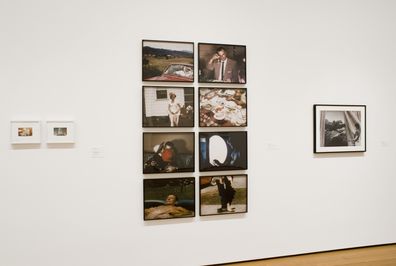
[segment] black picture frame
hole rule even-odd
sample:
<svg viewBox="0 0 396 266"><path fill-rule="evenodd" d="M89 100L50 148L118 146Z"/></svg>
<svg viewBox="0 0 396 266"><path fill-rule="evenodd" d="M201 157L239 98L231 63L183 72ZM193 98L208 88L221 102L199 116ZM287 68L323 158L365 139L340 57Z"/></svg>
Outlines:
<svg viewBox="0 0 396 266"><path fill-rule="evenodd" d="M247 127L248 123L248 119L247 110L248 106L247 99L247 88L229 88L207 87L199 87L198 91L199 113L199 127Z"/></svg>
<svg viewBox="0 0 396 266"><path fill-rule="evenodd" d="M247 141L247 131L230 131L226 132L199 132L199 169L201 172L214 171L245 170L248 168L248 163L247 156L248 158Z"/></svg>
<svg viewBox="0 0 396 266"><path fill-rule="evenodd" d="M149 178L143 180L143 217L144 221L162 220L166 219L187 218L195 217L196 213L195 200L195 177L180 177L178 178Z"/></svg>
<svg viewBox="0 0 396 266"><path fill-rule="evenodd" d="M199 208L200 216L226 215L233 214L248 213L248 175L244 174L238 174L236 175L228 175L206 176L200 176L199 181Z"/></svg>
<svg viewBox="0 0 396 266"><path fill-rule="evenodd" d="M215 83L238 84L246 84L247 80L246 76L246 46L244 45L227 44L205 43L198 43L198 81L201 83ZM229 61L228 61L222 66L221 59L225 54ZM223 68L223 71L219 71Z"/></svg>
<svg viewBox="0 0 396 266"><path fill-rule="evenodd" d="M142 81L159 82L182 82L193 83L195 74L194 71L194 43L192 42L157 40L142 40Z"/></svg>
<svg viewBox="0 0 396 266"><path fill-rule="evenodd" d="M314 133L313 152L317 154L322 153L338 153L361 152L367 152L366 119L366 105L351 105L329 104L313 104L313 127Z"/></svg>
<svg viewBox="0 0 396 266"><path fill-rule="evenodd" d="M194 132L143 132L143 174L173 173L180 172L194 172L195 166L195 136Z"/></svg>
<svg viewBox="0 0 396 266"><path fill-rule="evenodd" d="M189 128L194 127L195 109L195 102L194 87L182 87L160 86L142 86L142 128L149 128L155 127L166 128ZM171 104L170 97L174 97L174 104ZM172 105L175 110L175 114L171 114Z"/></svg>

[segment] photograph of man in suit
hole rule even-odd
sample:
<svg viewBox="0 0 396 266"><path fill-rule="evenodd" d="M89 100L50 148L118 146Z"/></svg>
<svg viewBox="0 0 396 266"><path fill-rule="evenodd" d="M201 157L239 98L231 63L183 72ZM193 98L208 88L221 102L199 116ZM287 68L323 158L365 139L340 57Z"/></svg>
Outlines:
<svg viewBox="0 0 396 266"><path fill-rule="evenodd" d="M239 82L238 77L238 71L236 66L236 61L233 60L227 57L227 53L223 47L218 47L220 48L217 48L216 52L213 56L209 61L207 65L207 69L213 71L214 75L214 80L226 82Z"/></svg>
<svg viewBox="0 0 396 266"><path fill-rule="evenodd" d="M222 45L201 43L199 46L199 82L232 83L246 84L246 47L241 45Z"/></svg>

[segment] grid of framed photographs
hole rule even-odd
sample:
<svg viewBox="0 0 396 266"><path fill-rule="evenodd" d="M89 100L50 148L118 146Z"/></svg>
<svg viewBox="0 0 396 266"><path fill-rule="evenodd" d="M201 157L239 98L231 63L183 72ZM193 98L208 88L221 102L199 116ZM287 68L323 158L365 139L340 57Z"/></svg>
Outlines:
<svg viewBox="0 0 396 266"><path fill-rule="evenodd" d="M200 216L242 213L247 213L247 133L244 129L247 125L246 53L246 46L225 44L198 43L198 82L206 83L206 87L198 87L197 92L193 86L185 85L194 82L194 43L181 41L143 40L142 45L142 123L143 130L142 165L144 177L143 187L144 195L144 220L152 220L195 217L195 177L168 177L171 173L186 172L193 173L195 169L195 115L198 116L198 127L206 130L198 133L199 172L220 171L228 171L215 176L199 176L200 202ZM155 179L146 175L156 174ZM237 132L234 128L241 128ZM195 111L198 104L199 110ZM227 84L233 84L232 88Z"/></svg>
<svg viewBox="0 0 396 266"><path fill-rule="evenodd" d="M242 45L203 43L198 43L198 82L204 84L195 91L195 87L186 85L194 83L194 42L142 40L142 81L146 83L142 87L142 125L145 130L143 134L143 174L165 174L183 172L193 173L195 169L195 115L199 116L196 123L201 130L198 134L198 168L200 173L221 171L219 175L203 175L199 177L199 208L201 216L230 214L247 212L247 179L248 159L247 140L248 110L246 80L246 46ZM314 153L361 152L366 151L366 105L322 105L316 104L314 108ZM195 177L163 177L144 179L144 220L150 220L189 217L195 217L195 197L188 193L195 190ZM162 82L161 86L154 86L152 82ZM160 127L164 132L154 131ZM178 83L182 85L168 85Z"/></svg>

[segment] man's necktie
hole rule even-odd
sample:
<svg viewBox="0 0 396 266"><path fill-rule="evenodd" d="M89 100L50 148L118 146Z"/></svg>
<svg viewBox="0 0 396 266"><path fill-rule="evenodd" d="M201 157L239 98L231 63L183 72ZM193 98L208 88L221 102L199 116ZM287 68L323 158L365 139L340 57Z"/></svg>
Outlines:
<svg viewBox="0 0 396 266"><path fill-rule="evenodd" d="M220 80L224 80L224 61L222 61L221 64L221 69Z"/></svg>

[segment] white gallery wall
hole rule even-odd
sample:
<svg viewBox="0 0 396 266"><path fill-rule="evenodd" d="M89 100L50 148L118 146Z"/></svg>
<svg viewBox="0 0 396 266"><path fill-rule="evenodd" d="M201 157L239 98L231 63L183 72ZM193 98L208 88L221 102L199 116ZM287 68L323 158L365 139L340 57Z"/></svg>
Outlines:
<svg viewBox="0 0 396 266"><path fill-rule="evenodd" d="M201 265L396 242L396 144L395 140L396 90L396 1L387 0L325 1L321 0L241 1L231 0L207 1L100 1L86 0L56 1L0 0L0 265L14 266L93 265ZM188 41L199 42L242 44L247 46L248 130L248 167L249 183L248 214L143 222L142 123L141 39ZM367 104L367 153L319 155L313 155L313 104ZM43 121L64 119L76 121L76 145L47 146L44 139L40 146L10 146L10 120L31 119ZM198 171L192 174L186 173L159 176L200 176ZM200 131L197 126L189 131ZM194 82L196 94L199 85Z"/></svg>

